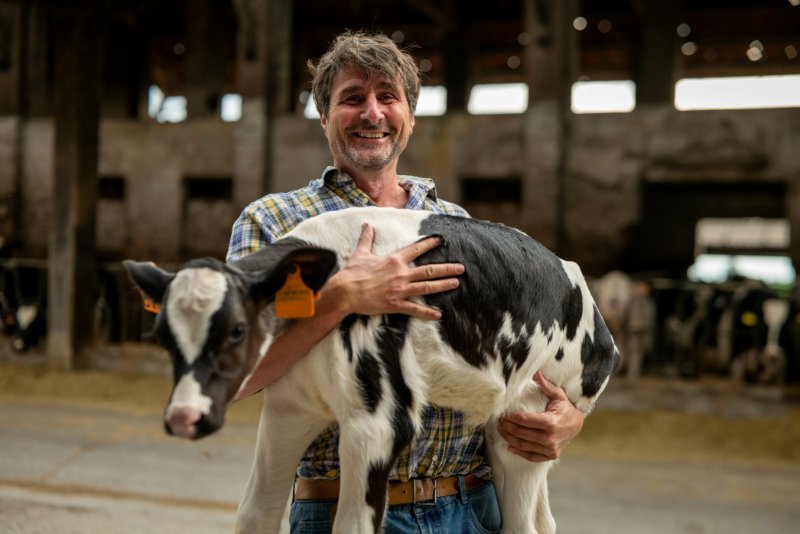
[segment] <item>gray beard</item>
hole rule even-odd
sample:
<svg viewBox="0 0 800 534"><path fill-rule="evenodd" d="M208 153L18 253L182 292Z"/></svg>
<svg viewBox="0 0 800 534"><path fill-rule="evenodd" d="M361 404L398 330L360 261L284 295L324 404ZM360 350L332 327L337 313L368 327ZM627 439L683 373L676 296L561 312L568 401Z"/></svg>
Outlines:
<svg viewBox="0 0 800 534"><path fill-rule="evenodd" d="M379 170L384 168L400 154L404 148L400 143L395 143L388 152L376 153L369 151L362 151L349 145L341 146L341 153L345 155L348 162L359 168L367 170Z"/></svg>

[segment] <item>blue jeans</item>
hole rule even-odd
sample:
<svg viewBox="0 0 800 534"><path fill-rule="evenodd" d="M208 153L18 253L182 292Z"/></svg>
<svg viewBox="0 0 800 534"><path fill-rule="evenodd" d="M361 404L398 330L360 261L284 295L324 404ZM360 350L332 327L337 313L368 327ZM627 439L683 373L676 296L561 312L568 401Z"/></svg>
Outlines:
<svg viewBox="0 0 800 534"><path fill-rule="evenodd" d="M489 534L501 532L501 517L493 484L489 482L471 490L464 490L462 480L462 488L458 495L439 497L435 503L395 505L388 507L384 522L384 534ZM292 503L290 521L292 534L308 533L313 534L330 534L332 526L331 519L331 510L337 501L301 501Z"/></svg>

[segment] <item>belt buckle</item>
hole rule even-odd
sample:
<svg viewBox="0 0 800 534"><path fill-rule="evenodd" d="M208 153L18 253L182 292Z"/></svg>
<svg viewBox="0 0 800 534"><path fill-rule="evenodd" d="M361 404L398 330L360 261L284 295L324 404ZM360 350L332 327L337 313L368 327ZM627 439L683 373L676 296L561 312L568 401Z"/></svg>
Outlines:
<svg viewBox="0 0 800 534"><path fill-rule="evenodd" d="M438 498L438 488L437 479L433 478L434 491L433 500L431 501L427 501L417 502L416 493L416 481L419 479L412 479L412 491L413 505L418 506L427 507L436 506Z"/></svg>

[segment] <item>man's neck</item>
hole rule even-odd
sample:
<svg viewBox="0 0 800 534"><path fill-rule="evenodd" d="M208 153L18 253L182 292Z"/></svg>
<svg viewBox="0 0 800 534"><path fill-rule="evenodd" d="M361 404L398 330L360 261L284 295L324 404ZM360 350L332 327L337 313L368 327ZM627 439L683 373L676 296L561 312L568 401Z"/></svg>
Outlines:
<svg viewBox="0 0 800 534"><path fill-rule="evenodd" d="M407 205L408 197L407 191L401 187L398 181L398 177L395 169L384 169L379 171L369 172L349 173L358 187L368 195L378 206L385 207L390 207L403 208Z"/></svg>

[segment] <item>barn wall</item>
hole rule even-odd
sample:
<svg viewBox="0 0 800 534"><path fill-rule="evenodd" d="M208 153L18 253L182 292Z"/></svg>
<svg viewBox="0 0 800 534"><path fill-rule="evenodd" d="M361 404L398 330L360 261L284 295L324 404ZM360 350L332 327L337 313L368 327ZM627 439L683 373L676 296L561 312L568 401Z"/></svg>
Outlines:
<svg viewBox="0 0 800 534"><path fill-rule="evenodd" d="M797 198L800 164L796 147L800 146L800 110L679 112L668 106L650 106L627 114L573 115L565 179L566 211L564 217L567 239L560 253L585 265L588 271L600 273L631 260L631 249L641 246L637 239L648 216L640 210L643 183L718 183L722 190L729 183L786 183L788 213L797 229ZM213 117L166 125L145 121L107 119L102 122L99 175L125 179L124 217L104 215L102 220L127 222L123 231L100 224L98 242L125 241L112 252L120 255L174 262L195 249L223 255L231 223L246 203L261 193L261 175L250 169L259 168L259 122L248 117L238 123L224 123ZM440 196L462 203L462 178L492 180L523 179L523 195L550 194L555 145L539 146L526 130L546 138L551 119L544 115L474 116L455 114L444 117L418 117L414 135L400 163L400 173L436 178ZM45 257L51 192L53 132L50 119L29 119L18 129L13 117L4 117L0 124L0 162L3 197L13 195L14 142L21 130L23 147L22 214L21 234L26 256ZM331 161L318 121L285 115L275 125L272 191L282 191L304 186ZM552 231L553 218L532 209L532 198L463 202L475 216L498 220L533 233ZM186 202L186 179L231 179L233 193L221 203ZM210 244L192 244L199 238L211 240ZM682 216L677 205L674 216Z"/></svg>

